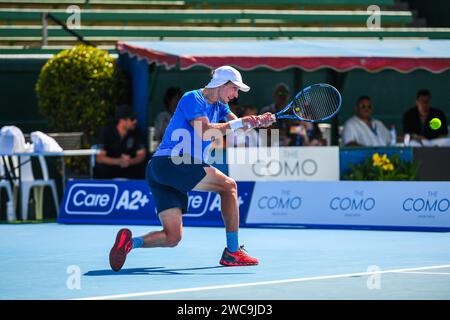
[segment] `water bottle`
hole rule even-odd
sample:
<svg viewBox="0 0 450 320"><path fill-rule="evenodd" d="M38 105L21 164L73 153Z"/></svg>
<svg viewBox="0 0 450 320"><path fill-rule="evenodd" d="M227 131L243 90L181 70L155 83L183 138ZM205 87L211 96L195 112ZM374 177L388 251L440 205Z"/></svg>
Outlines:
<svg viewBox="0 0 450 320"><path fill-rule="evenodd" d="M396 129L394 124L393 123L390 127L390 137L391 139L390 144L391 146L395 146L397 142L397 136Z"/></svg>
<svg viewBox="0 0 450 320"><path fill-rule="evenodd" d="M409 145L410 141L410 133L409 135L408 133L404 135L404 145L407 146Z"/></svg>
<svg viewBox="0 0 450 320"><path fill-rule="evenodd" d="M14 210L13 201L8 201L7 204L7 221L10 222L14 222L16 219Z"/></svg>

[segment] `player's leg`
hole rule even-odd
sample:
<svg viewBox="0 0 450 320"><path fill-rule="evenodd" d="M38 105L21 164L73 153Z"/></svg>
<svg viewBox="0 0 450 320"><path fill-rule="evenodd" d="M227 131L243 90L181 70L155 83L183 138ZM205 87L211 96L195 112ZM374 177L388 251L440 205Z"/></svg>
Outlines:
<svg viewBox="0 0 450 320"><path fill-rule="evenodd" d="M231 178L227 176L220 171L213 167L205 167L206 175L194 188L194 190L203 191L208 191L217 192L221 198L221 211L227 232L237 232L239 227L239 211L236 182Z"/></svg>
<svg viewBox="0 0 450 320"><path fill-rule="evenodd" d="M231 178L227 176L215 168L211 167L205 167L206 176L194 187L194 190L205 191L210 191L219 193L221 200L221 210L226 229L227 245L223 252L220 264L228 266L234 266L257 265L258 261L257 259L249 256L243 249L243 247L239 247L238 235L239 223L239 208L236 182Z"/></svg>
<svg viewBox="0 0 450 320"><path fill-rule="evenodd" d="M110 252L110 264L112 269L116 271L120 270L125 262L127 254L133 249L144 247L146 248L159 247L173 247L177 245L181 239L182 235L182 213L187 212L188 200L187 191L179 190L174 187L180 181L180 177L186 176L179 172L179 168L175 167L169 158L164 158L156 157L151 161L147 167L147 181L151 190L155 203L158 215L163 227L161 231L153 231L144 236L132 238L132 232L128 229L121 229L117 235L116 240ZM203 171L194 185L205 175Z"/></svg>
<svg viewBox="0 0 450 320"><path fill-rule="evenodd" d="M175 187L182 179L185 175L181 172L177 172L182 168L173 163L170 157L155 157L150 162L146 169L146 177L155 202L157 213L164 230L150 232L146 235L141 237L133 238L133 248L172 247L176 246L181 239L182 235L182 214L187 211L188 201L187 191L181 191Z"/></svg>
<svg viewBox="0 0 450 320"><path fill-rule="evenodd" d="M182 231L182 212L187 212L188 199L187 194L179 191L169 186L160 184L152 180L153 181L149 181L153 197L155 201L158 214L164 230L151 232L145 236L132 238L132 232L128 229L121 229L116 237L116 241L111 249L109 258L111 267L114 271L120 270L124 264L128 253L133 249L144 247L148 248L155 247L175 247L181 239Z"/></svg>
<svg viewBox="0 0 450 320"><path fill-rule="evenodd" d="M163 227L163 230L150 232L142 237L143 241L142 246L143 248L164 247L174 247L181 241L182 235L182 210L179 208L171 208L159 213L159 218Z"/></svg>
<svg viewBox="0 0 450 320"><path fill-rule="evenodd" d="M188 202L188 198L187 193L182 192L170 186L160 184L154 181L149 181L150 186L155 203L158 216L161 222L163 229L159 231L153 231L144 236L138 237L132 239L133 245L133 249L141 248L166 247L173 247L177 245L181 239L182 235L182 216L183 212L187 212Z"/></svg>
<svg viewBox="0 0 450 320"><path fill-rule="evenodd" d="M119 271L123 266L126 260L127 255L132 249L136 249L142 247L146 248L161 247L175 247L181 239L182 235L182 208L171 208L160 212L159 217L163 227L163 229L159 231L153 231L142 237L132 238L132 234L130 230L125 228L120 230L116 236L116 240L110 252L109 259L111 268L115 271Z"/></svg>

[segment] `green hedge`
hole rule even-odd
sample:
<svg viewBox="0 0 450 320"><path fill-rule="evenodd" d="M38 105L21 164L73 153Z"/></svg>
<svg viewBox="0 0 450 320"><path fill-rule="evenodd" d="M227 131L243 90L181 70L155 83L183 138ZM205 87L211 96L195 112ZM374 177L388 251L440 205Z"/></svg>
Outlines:
<svg viewBox="0 0 450 320"><path fill-rule="evenodd" d="M62 132L83 131L89 143L97 137L100 129L110 120L114 113L115 108L128 93L128 82L125 76L119 69L114 58L106 51L89 46L79 45L69 50L65 50L56 55L45 64L40 73L36 86L39 111L48 118L50 127L54 131Z"/></svg>

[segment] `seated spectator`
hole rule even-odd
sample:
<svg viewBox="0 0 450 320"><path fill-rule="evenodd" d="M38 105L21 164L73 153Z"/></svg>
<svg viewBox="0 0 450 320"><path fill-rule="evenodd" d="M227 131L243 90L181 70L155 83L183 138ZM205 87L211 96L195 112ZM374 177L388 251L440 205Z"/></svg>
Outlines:
<svg viewBox="0 0 450 320"><path fill-rule="evenodd" d="M390 144L391 139L389 131L381 121L372 118L373 108L370 97L366 96L362 96L357 101L356 110L356 114L345 122L342 135L342 144L345 146L386 146Z"/></svg>
<svg viewBox="0 0 450 320"><path fill-rule="evenodd" d="M238 103L238 99L236 98L232 99L228 102L228 105L232 113L233 113L239 118L241 118L243 116L244 108L239 105Z"/></svg>
<svg viewBox="0 0 450 320"><path fill-rule="evenodd" d="M403 128L404 134L409 134L412 140L416 140L420 142L427 139L429 140L439 138L444 138L448 136L447 120L444 112L436 108L431 108L431 93L427 90L423 89L423 90L418 91L416 98L416 106L408 110L403 117ZM432 118L437 118L441 120L441 127L436 130L431 129L429 123Z"/></svg>
<svg viewBox="0 0 450 320"><path fill-rule="evenodd" d="M171 118L174 113L179 101L183 94L180 88L174 87L170 87L165 91L164 99L165 111L160 112L157 116L155 120L155 132L154 139L158 145L161 141L168 124L169 124Z"/></svg>
<svg viewBox="0 0 450 320"><path fill-rule="evenodd" d="M118 107L115 118L116 120L115 124L104 128L100 138L100 152L96 158L96 164L94 168L94 178L99 179L127 178L128 179L145 179L145 169L147 162L147 155L145 145L143 140L136 129L137 120L136 115L129 106L123 105Z"/></svg>
<svg viewBox="0 0 450 320"><path fill-rule="evenodd" d="M326 141L324 139L317 123L313 123L304 121L297 121L292 125L290 126L288 134L289 140L290 138L289 146L321 146L326 145Z"/></svg>
<svg viewBox="0 0 450 320"><path fill-rule="evenodd" d="M260 113L263 114L267 112L275 113L283 109L289 102L289 87L284 83L280 83L275 86L273 94L273 98L274 102L262 108ZM271 129L279 129L279 146L285 146L289 145L288 131L291 121L287 120L283 120L274 123L271 127L267 128L268 132L268 141L271 142Z"/></svg>

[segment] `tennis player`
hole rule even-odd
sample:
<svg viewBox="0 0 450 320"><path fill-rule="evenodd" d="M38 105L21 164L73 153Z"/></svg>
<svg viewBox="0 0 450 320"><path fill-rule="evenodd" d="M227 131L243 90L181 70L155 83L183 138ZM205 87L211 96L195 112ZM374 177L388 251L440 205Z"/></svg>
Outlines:
<svg viewBox="0 0 450 320"><path fill-rule="evenodd" d="M222 66L213 71L212 79L204 88L188 92L183 95L166 130L161 143L147 166L146 173L147 180L156 203L156 207L163 229L140 237L132 237L132 232L128 229L120 229L109 255L110 266L115 271L119 271L125 263L126 256L134 248L175 247L182 239L182 214L187 213L189 191L194 190L217 192L221 198L221 211L226 231L226 245L219 263L225 266L241 266L258 265L258 260L247 253L238 241L239 209L236 182L215 168L206 163L211 140L206 133L210 129L223 135L241 128L269 127L274 121L271 112L258 116L248 116L239 118L230 111L227 103L232 99L238 97L238 91L248 92L251 88L242 82L241 74L231 66ZM228 122L219 123L220 119Z"/></svg>

